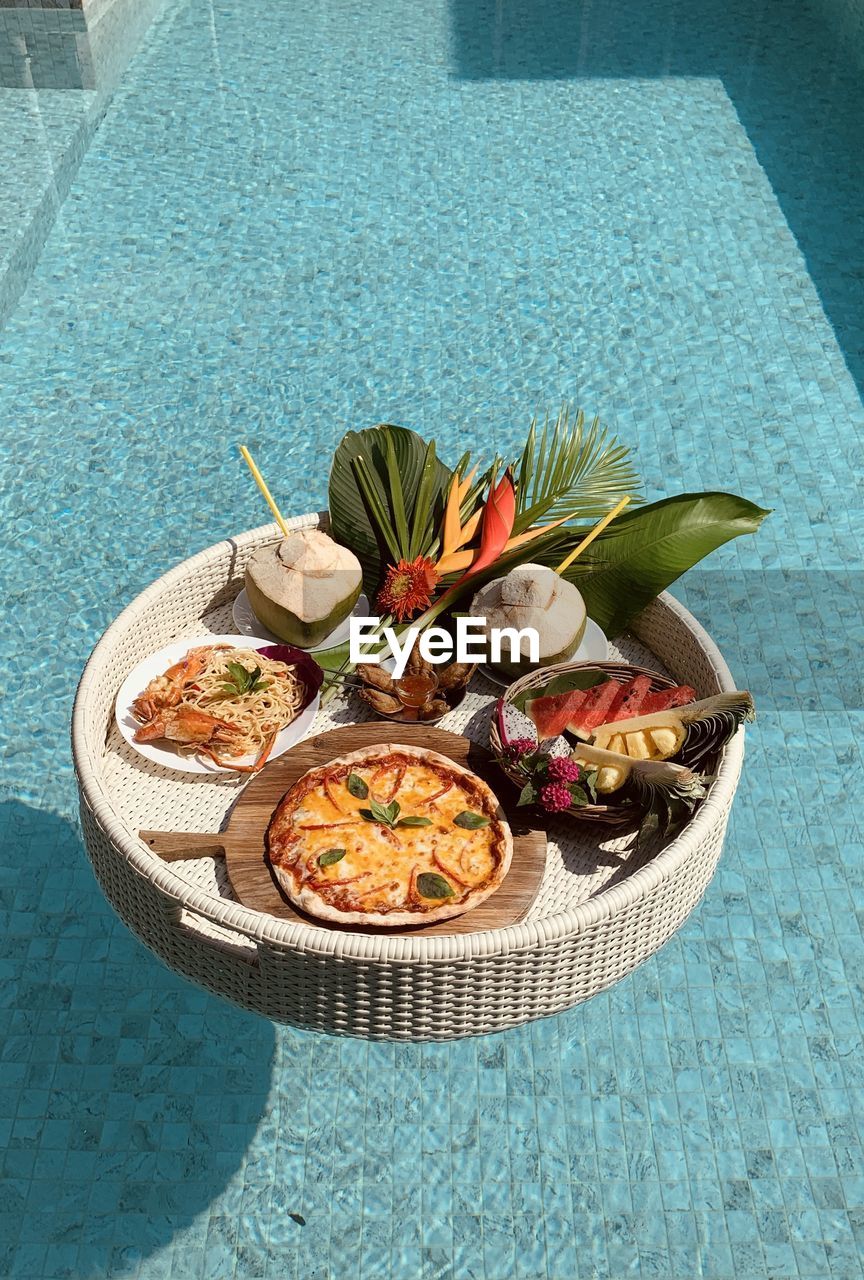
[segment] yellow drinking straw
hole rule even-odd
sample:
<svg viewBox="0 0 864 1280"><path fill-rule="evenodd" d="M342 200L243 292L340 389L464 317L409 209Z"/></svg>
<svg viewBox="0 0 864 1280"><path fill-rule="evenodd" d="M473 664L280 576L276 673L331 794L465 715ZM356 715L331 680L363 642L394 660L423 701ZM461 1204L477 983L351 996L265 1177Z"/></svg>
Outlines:
<svg viewBox="0 0 864 1280"><path fill-rule="evenodd" d="M557 568L556 572L561 575L592 541L596 539L611 521L618 516L632 499L627 495L622 498L615 507L606 514L594 528L574 549Z"/></svg>
<svg viewBox="0 0 864 1280"><path fill-rule="evenodd" d="M242 445L238 447L241 455L248 466L254 479L278 524L286 538L290 536L288 528L260 472L247 448Z"/></svg>

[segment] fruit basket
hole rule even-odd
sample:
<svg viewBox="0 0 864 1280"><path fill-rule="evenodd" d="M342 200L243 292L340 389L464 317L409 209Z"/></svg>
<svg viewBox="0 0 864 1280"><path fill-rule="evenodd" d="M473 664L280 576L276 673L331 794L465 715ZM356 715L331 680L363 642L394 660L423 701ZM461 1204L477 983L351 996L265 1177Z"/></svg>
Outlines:
<svg viewBox="0 0 864 1280"><path fill-rule="evenodd" d="M568 810L571 815L582 821L620 829L631 828L638 819L631 810L619 806L601 803L593 803ZM649 668L619 663L602 662L581 665L602 669L609 678L622 685L636 675L643 675L650 680L651 692L674 687L675 681L668 676ZM556 674L573 669L571 664L565 663L535 671L523 677L508 688L502 700L506 705L525 692L541 690ZM521 785L522 779L517 768L507 757L499 726L499 717L494 715L490 728L490 745L503 772L515 786Z"/></svg>
<svg viewBox="0 0 864 1280"><path fill-rule="evenodd" d="M145 590L115 621L94 649L81 679L73 717L73 744L85 845L104 893L133 932L169 966L227 999L272 1019L322 1031L400 1040L437 1040L496 1031L563 1010L612 985L652 954L679 928L705 891L717 864L743 758L743 731L723 749L708 795L677 839L636 850L627 836L589 824L557 822L549 826L546 865L540 889L523 921L509 926L448 935L373 936L276 918L238 903L219 859L191 848L184 859L165 863L139 836L141 829L219 832L244 784L227 774L192 778L141 759L122 739L113 721L113 701L123 679L146 655L179 638L230 631L231 605L243 583L244 566L256 547L274 538L277 529L270 525L218 544L177 566ZM613 659L647 667L694 686L701 698L736 687L714 643L692 616L666 593L638 615L632 634L615 641ZM443 719L442 727L485 744L499 690L476 675L461 704ZM315 732L370 718L363 705L339 695L319 712ZM293 528L311 527L320 519L312 514L290 522Z"/></svg>

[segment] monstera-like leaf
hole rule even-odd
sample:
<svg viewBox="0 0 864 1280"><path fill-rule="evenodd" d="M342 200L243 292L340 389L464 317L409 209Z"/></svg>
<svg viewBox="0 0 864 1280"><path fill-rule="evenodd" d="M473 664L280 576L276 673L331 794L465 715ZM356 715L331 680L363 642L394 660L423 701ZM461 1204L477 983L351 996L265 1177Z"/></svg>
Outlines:
<svg viewBox="0 0 864 1280"><path fill-rule="evenodd" d="M365 591L373 600L389 563L428 553L436 544L452 472L437 458L434 441L426 442L413 431L388 423L345 435L334 453L329 482L329 505L332 534L337 541L352 550L362 565Z"/></svg>
<svg viewBox="0 0 864 1280"><path fill-rule="evenodd" d="M589 616L611 637L621 633L636 614L681 575L722 544L742 534L755 533L769 512L736 495L720 492L685 494L655 502L617 517L599 539L565 571L564 577L576 584L584 597ZM553 567L558 548L547 550L541 558Z"/></svg>

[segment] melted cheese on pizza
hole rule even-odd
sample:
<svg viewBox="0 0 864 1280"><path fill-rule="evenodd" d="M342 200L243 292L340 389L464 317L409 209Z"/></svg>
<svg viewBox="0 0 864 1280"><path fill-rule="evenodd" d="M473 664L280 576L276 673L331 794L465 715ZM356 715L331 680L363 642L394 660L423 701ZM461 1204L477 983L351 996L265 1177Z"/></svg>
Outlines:
<svg viewBox="0 0 864 1280"><path fill-rule="evenodd" d="M489 881L499 867L501 825L483 789L474 785L470 777L395 752L382 763L363 763L313 771L282 802L270 827L271 862L290 874L296 892L307 886L336 910L378 913L426 910L459 901ZM399 808L394 827L369 818L371 801L383 806L395 803ZM353 795L347 781L353 774L369 792L365 797Z"/></svg>

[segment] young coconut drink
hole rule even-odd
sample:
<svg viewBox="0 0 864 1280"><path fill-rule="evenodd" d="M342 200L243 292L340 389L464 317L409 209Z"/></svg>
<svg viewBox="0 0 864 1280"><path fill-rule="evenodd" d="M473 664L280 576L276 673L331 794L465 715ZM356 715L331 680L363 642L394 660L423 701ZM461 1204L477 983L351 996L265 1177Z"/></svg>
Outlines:
<svg viewBox="0 0 864 1280"><path fill-rule="evenodd" d="M528 638L523 636L510 650L505 640L496 664L505 674L514 678L536 669L567 660L579 646L586 626L587 614L583 598L577 588L548 567L530 563L516 567L503 577L491 580L475 594L469 610L472 617L485 619L487 637L496 629L510 629L518 633L530 628L537 632L539 643L537 662L530 661Z"/></svg>
<svg viewBox="0 0 864 1280"><path fill-rule="evenodd" d="M254 553L246 568L245 585L251 606L263 625L288 644L307 649L319 644L351 613L360 595L362 583L362 568L356 556L319 529L310 528L295 531L279 543L261 547Z"/></svg>

